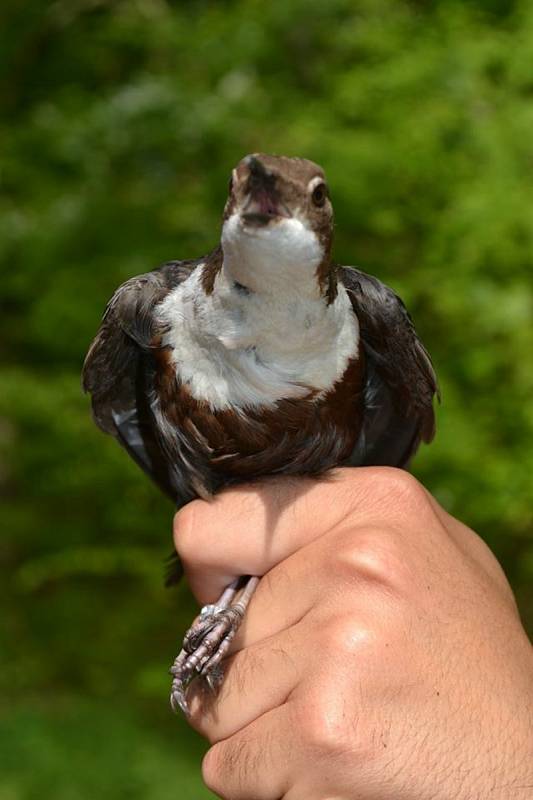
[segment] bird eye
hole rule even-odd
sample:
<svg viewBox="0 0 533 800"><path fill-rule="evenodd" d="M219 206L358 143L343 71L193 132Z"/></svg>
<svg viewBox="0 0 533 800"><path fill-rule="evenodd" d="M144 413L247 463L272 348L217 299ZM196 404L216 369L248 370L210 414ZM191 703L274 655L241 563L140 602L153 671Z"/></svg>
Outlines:
<svg viewBox="0 0 533 800"><path fill-rule="evenodd" d="M323 183L319 183L313 190L311 197L314 204L319 207L323 206L326 200L327 194L327 186Z"/></svg>

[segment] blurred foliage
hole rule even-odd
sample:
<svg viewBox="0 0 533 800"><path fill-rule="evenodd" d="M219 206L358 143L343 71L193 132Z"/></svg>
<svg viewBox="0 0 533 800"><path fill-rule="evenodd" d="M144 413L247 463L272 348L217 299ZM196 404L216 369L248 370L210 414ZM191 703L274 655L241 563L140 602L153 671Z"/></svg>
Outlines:
<svg viewBox="0 0 533 800"><path fill-rule="evenodd" d="M160 583L160 565L170 546L171 507L120 450L94 428L78 383L81 364L107 298L120 282L167 259L198 256L216 244L229 171L245 153L260 150L311 157L326 167L337 213L336 257L380 276L404 297L435 360L443 393L437 441L419 456L414 470L441 502L485 537L502 562L517 593L526 623L533 628L533 600L529 589L533 571L533 291L533 7L530 2L386 0L243 0L171 2L164 0L3 0L0 16L0 245L1 273L0 356L0 484L2 499L0 682L2 693L0 799L44 798L199 798L209 796L198 779L202 743L166 711L167 667L194 607L185 587L166 593Z"/></svg>

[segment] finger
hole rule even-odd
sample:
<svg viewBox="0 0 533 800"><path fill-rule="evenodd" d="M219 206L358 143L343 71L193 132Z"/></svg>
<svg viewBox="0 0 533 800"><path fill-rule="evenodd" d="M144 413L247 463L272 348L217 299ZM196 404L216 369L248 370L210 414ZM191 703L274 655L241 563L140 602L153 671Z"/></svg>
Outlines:
<svg viewBox="0 0 533 800"><path fill-rule="evenodd" d="M324 479L292 478L271 479L262 483L233 487L219 494L212 501L194 500L177 513L174 522L174 535L176 548L183 561L192 591L202 603L215 601L226 585L240 574L263 575L273 566L339 523L357 504L362 492L361 480L354 480L353 470L337 470Z"/></svg>
<svg viewBox="0 0 533 800"><path fill-rule="evenodd" d="M231 654L275 635L296 625L307 616L320 599L324 603L327 582L330 575L324 569L324 564L330 551L330 539L334 534L330 533L316 539L272 568L260 581L241 624L230 647Z"/></svg>
<svg viewBox="0 0 533 800"><path fill-rule="evenodd" d="M309 643L313 634L312 623L306 618L297 625L279 634L240 651L223 662L223 682L217 695L210 692L200 680L193 683L187 695L190 712L190 721L194 728L213 743L230 737L264 714L284 704L296 686L300 683L308 662Z"/></svg>
<svg viewBox="0 0 533 800"><path fill-rule="evenodd" d="M291 741L290 705L286 704L268 712L234 735L217 743L209 750L204 758L202 766L203 779L209 789L225 800L274 800L278 800L287 793L290 782L290 768L295 756L292 752L289 760L287 743Z"/></svg>

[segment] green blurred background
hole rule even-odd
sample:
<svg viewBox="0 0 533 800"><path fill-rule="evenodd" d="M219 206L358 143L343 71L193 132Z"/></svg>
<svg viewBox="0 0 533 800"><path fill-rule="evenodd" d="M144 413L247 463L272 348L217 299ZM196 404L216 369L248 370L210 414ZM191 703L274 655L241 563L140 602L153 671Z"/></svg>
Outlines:
<svg viewBox="0 0 533 800"><path fill-rule="evenodd" d="M170 547L171 508L119 448L95 429L79 384L80 365L108 297L120 282L167 259L199 256L216 243L228 176L236 160L258 150L312 157L324 166L329 177L337 216L336 257L384 278L404 297L435 360L443 395L437 440L416 459L414 471L443 504L481 533L500 558L515 589L527 627L533 629L533 479L533 299L533 5L529 2L407 2L403 0L255 0L169 3L164 0L3 0L0 12L0 98L1 259L0 370L1 605L0 800L182 799L210 797L198 778L203 743L167 711L168 667L194 607L185 587L170 593L161 588L161 564Z"/></svg>

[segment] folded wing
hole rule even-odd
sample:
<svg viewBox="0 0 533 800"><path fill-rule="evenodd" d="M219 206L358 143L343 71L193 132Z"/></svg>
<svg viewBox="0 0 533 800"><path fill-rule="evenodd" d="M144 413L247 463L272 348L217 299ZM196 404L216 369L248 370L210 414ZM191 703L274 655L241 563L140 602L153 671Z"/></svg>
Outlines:
<svg viewBox="0 0 533 800"><path fill-rule="evenodd" d="M389 288L373 277L351 267L340 267L338 276L347 290L358 319L366 363L366 380L364 396L365 412L361 434L350 461L357 465L384 465L406 467L422 441L430 443L435 433L434 395L438 395L437 380L429 355L418 337L411 319L401 299Z"/></svg>
<svg viewBox="0 0 533 800"><path fill-rule="evenodd" d="M154 357L162 332L153 311L169 291L187 277L199 262L169 262L160 269L128 280L115 293L108 304L101 325L85 359L82 376L83 389L91 394L94 419L103 431L114 436L137 463L174 502L181 505L193 496L186 467L170 456L169 449L174 445L175 437L170 441L165 441L165 431L157 425L158 401L154 387L157 364Z"/></svg>

